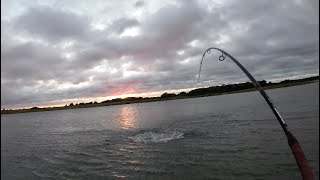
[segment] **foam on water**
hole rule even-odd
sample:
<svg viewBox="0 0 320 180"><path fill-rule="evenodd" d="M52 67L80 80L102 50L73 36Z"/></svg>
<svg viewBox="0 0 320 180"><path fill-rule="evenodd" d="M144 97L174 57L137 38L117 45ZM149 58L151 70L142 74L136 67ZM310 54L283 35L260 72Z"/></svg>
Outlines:
<svg viewBox="0 0 320 180"><path fill-rule="evenodd" d="M167 131L160 132L150 131L138 134L128 138L136 142L153 143L164 143L173 140L184 138L184 133L182 132L170 130L165 130Z"/></svg>

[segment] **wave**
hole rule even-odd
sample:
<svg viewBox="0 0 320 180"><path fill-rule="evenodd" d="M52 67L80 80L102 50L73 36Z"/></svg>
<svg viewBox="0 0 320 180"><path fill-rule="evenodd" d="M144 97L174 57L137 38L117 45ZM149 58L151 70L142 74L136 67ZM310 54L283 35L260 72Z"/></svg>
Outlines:
<svg viewBox="0 0 320 180"><path fill-rule="evenodd" d="M184 138L184 133L179 131L167 130L161 132L151 131L150 131L138 134L128 138L135 142L152 143L165 143L169 141L179 139Z"/></svg>

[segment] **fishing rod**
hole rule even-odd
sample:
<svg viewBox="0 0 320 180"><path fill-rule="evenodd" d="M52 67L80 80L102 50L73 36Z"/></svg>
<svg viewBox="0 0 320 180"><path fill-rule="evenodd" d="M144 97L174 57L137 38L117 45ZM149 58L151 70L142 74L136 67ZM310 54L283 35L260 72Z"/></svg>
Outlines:
<svg viewBox="0 0 320 180"><path fill-rule="evenodd" d="M289 130L287 125L277 109L274 105L271 100L267 94L261 86L249 72L232 56L223 50L218 48L212 47L206 50L203 55L200 64L198 80L199 83L201 70L203 60L206 54L210 54L211 50L217 50L223 53L219 56L219 60L222 61L228 56L233 62L237 64L240 68L248 77L251 80L255 87L260 93L266 101L269 106L276 117L282 128L287 138L288 142L288 143L295 158L297 164L299 168L301 174L304 180L314 180L314 177L311 169L308 164L307 160L303 151L299 144L298 140L295 137Z"/></svg>

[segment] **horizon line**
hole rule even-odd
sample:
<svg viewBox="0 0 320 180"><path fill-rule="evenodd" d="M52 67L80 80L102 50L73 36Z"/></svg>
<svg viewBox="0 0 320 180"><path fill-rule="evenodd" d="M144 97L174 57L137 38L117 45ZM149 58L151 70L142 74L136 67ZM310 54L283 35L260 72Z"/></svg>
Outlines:
<svg viewBox="0 0 320 180"><path fill-rule="evenodd" d="M96 102L100 103L107 100L117 99L118 98L123 99L131 97L135 97L136 98L140 97L147 98L160 97L160 95L166 92L169 93L185 92L187 91L188 92L195 89L201 88L212 87L210 86L200 86L196 87L190 88L177 89L165 90L149 92L141 93L134 93L126 94L111 96L107 96L92 98L84 98L67 99L64 101L68 101L68 103L51 104L47 105L29 106L13 108L2 108L1 106L1 110L15 110L30 109L34 107L43 108L64 107L64 106L72 103L74 104L85 103ZM272 83L278 83L285 80L294 80L305 79L313 77L319 77L319 73L317 74L308 74L311 75L303 78L300 78L304 76L301 76L297 78L290 78L292 79L285 78L281 78L275 79L277 80ZM248 81L244 81L246 82L241 82L229 83L232 84L236 84L250 82ZM225 84L223 83L224 84L214 85L217 86L221 86ZM83 101L84 100L85 100L86 99L92 99L88 101ZM71 100L78 101L76 102L70 102ZM100 98L99 102L96 100ZM82 103L79 101L82 99ZM271 81L266 81L269 82L273 82Z"/></svg>

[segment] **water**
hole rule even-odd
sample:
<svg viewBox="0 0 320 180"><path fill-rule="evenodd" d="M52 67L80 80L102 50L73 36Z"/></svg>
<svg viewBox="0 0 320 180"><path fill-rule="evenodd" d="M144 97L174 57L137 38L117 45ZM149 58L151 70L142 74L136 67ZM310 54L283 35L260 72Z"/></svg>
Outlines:
<svg viewBox="0 0 320 180"><path fill-rule="evenodd" d="M274 116L264 100L258 92L244 93L198 98L93 108L5 115L1 115L1 178L6 179L302 179L283 132ZM267 91L292 131L298 139L307 157L317 180L319 176L319 82L307 85L271 90Z"/></svg>

